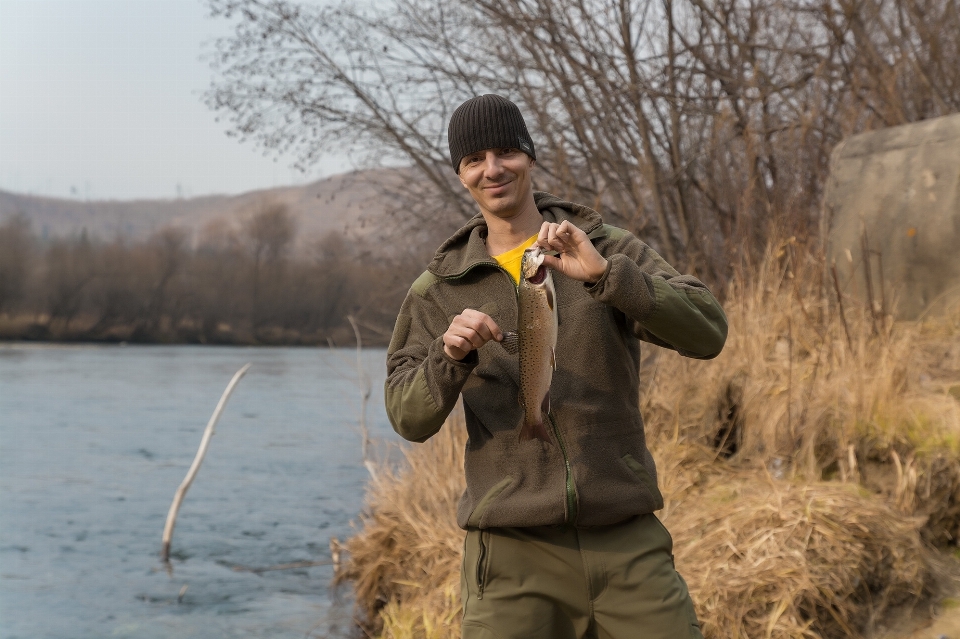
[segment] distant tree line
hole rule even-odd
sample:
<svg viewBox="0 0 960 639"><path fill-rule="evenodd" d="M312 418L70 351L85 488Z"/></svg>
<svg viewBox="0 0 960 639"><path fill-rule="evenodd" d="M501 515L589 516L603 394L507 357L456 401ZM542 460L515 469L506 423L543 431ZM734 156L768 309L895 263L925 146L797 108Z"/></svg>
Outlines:
<svg viewBox="0 0 960 639"><path fill-rule="evenodd" d="M15 215L0 223L0 339L16 339L253 344L354 344L355 337L350 318L360 329L364 345L386 344L405 291L424 265L422 257L406 258L349 242L338 235L328 235L304 246L296 242L296 222L282 204L267 204L235 229L223 223L203 230L195 240L183 229L167 228L142 241L90 239L85 232L77 237L42 241L33 236L27 219Z"/></svg>
<svg viewBox="0 0 960 639"><path fill-rule="evenodd" d="M496 91L518 102L532 128L539 160L538 187L591 204L609 221L634 231L679 267L721 286L735 271L754 265L770 241L791 236L816 240L820 224L820 203L832 149L848 134L960 112L960 4L955 0L395 0L373 6L363 2L313 3L279 0L206 0L213 14L231 22L235 32L219 41L215 63L220 73L207 103L233 121L235 133L271 149L297 152L306 166L332 146L351 149L374 164L384 160L410 165L418 175L393 194L410 223L454 226L475 211L454 178L447 158L445 127L452 111L465 97Z"/></svg>

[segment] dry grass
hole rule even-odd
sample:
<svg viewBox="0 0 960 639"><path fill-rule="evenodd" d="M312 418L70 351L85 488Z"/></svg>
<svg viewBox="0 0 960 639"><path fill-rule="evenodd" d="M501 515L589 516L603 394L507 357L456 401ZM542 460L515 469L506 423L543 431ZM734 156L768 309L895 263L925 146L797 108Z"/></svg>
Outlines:
<svg viewBox="0 0 960 639"><path fill-rule="evenodd" d="M906 324L875 318L862 309L845 308L844 320L822 289L816 262L797 263L792 242L773 250L752 283L735 285L725 305L732 329L724 353L712 362L695 362L665 353L650 368L643 402L649 440L658 465L666 507L659 513L675 536L677 563L690 584L707 637L843 637L863 634L892 605L921 599L931 578L923 542L955 543L960 522L960 402L951 395L960 385L960 308L935 320ZM351 560L339 579L352 581L369 630L387 639L459 637L459 565L463 534L454 524L455 505L463 488L462 457L465 435L461 417L455 414L430 442L405 449L406 464L397 470L385 469L370 489L360 532L347 543Z"/></svg>
<svg viewBox="0 0 960 639"><path fill-rule="evenodd" d="M701 496L684 504L671 519L678 569L687 580L707 637L771 637L782 638L855 637L891 605L918 599L924 594L929 575L918 530L919 520L900 517L878 498L863 494L850 484L820 482L806 485L757 477L753 474L729 478L711 485Z"/></svg>
<svg viewBox="0 0 960 639"><path fill-rule="evenodd" d="M642 400L648 438L662 451L677 443L692 443L714 449L716 459L741 468L765 468L776 478L853 481L883 495L903 513L930 517L923 534L937 544L955 542L960 524L960 402L950 393L960 379L960 307L924 322L894 323L888 318L874 318L863 309L846 306L841 317L833 291L821 288L821 263L811 258L795 258L800 252L789 242L772 251L751 283L735 282L725 304L731 329L723 354L711 362L698 362L669 355L658 357Z"/></svg>
<svg viewBox="0 0 960 639"><path fill-rule="evenodd" d="M456 505L465 487L462 459L466 436L462 415L458 410L448 420L439 433L424 444L403 449L405 464L399 469L382 468L368 487L367 510L361 517L362 531L348 541L349 562L336 580L352 582L357 602L365 615L365 623L372 632L382 630L384 639L451 637L452 627L459 634L460 595L459 570L464 535L455 522Z"/></svg>

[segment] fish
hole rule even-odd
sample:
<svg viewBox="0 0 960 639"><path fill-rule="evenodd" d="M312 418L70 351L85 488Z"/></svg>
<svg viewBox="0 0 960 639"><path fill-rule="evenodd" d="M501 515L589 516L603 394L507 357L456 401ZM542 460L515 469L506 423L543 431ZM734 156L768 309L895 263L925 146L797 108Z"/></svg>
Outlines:
<svg viewBox="0 0 960 639"><path fill-rule="evenodd" d="M518 332L504 335L503 343L506 350L519 352L520 383L519 402L525 413L519 435L519 441L528 441L535 438L553 444L544 422L550 410L550 389L553 373L556 368L556 348L558 329L557 300L551 270L543 264L543 251L538 245L525 250L521 262L521 275L518 287Z"/></svg>

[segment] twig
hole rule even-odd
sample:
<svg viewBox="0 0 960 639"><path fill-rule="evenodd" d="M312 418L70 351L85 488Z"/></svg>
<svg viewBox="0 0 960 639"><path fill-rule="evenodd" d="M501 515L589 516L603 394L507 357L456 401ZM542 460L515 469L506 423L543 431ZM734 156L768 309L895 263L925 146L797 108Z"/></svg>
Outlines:
<svg viewBox="0 0 960 639"><path fill-rule="evenodd" d="M843 296L840 287L835 260L831 266L832 277L838 301L840 318L844 329L849 349L853 353L852 339L845 316L843 305Z"/></svg>
<svg viewBox="0 0 960 639"><path fill-rule="evenodd" d="M215 427L226 404L236 385L252 365L248 363L235 373L224 391L204 431L198 451L184 479L177 490L167 516L162 538L161 558L163 562L169 563L170 544L180 505L195 477L204 458L211 439L215 431Z"/></svg>
<svg viewBox="0 0 960 639"><path fill-rule="evenodd" d="M871 268L870 251L865 224L861 219L861 240L862 262L864 270L864 275L867 292L867 298L873 331L875 335L880 333L877 323L877 318L876 301L875 303Z"/></svg>
<svg viewBox="0 0 960 639"><path fill-rule="evenodd" d="M788 331L788 382L786 407L787 415L787 430L793 440L794 434L792 416L792 406L791 408L792 396L793 362L792 361L793 347L792 320L790 314L787 315Z"/></svg>
<svg viewBox="0 0 960 639"><path fill-rule="evenodd" d="M368 449L370 439L366 419L366 406L371 393L371 383L369 377L364 370L362 359L362 343L359 328L356 320L351 314L346 317L354 330L356 341L357 363L357 369L361 394L360 418L359 423L362 440L362 456L365 465L372 474L374 474L373 467L369 462Z"/></svg>

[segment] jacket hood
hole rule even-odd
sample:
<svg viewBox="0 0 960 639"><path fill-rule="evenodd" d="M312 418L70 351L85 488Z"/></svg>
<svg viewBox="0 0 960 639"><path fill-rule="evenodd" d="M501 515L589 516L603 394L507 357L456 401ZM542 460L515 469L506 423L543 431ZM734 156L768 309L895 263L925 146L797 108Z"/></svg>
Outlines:
<svg viewBox="0 0 960 639"><path fill-rule="evenodd" d="M485 241L487 226L482 214L478 213L439 247L427 270L439 277L452 277L462 274L474 266L481 263L496 265L495 260L487 253ZM545 221L559 223L567 219L593 237L604 227L600 214L588 207L564 200L546 192L534 191L534 197L537 207Z"/></svg>

